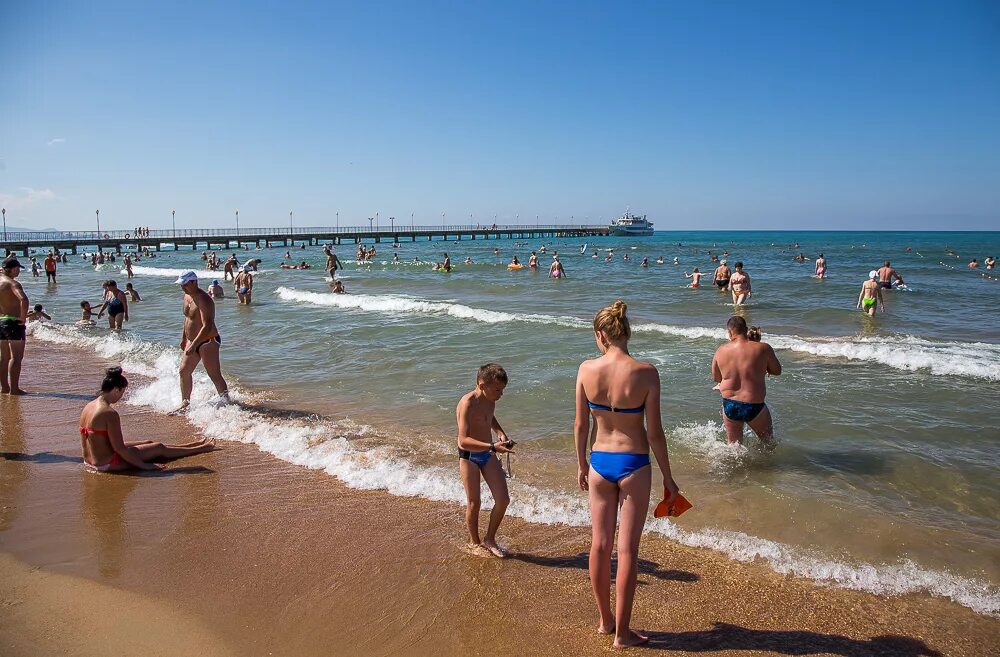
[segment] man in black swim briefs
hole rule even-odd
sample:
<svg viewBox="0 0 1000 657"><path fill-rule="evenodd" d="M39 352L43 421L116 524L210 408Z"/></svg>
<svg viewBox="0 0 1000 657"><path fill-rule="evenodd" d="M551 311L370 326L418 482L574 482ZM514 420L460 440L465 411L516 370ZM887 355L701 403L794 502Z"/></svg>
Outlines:
<svg viewBox="0 0 1000 657"><path fill-rule="evenodd" d="M720 265L714 272L714 281L721 293L725 291L729 284L731 275L731 272L727 265L727 259L722 259Z"/></svg>
<svg viewBox="0 0 1000 657"><path fill-rule="evenodd" d="M27 393L18 386L25 348L26 324L29 305L29 300L21 285L16 279L22 268L16 257L8 256L0 265L0 391L4 394L22 395Z"/></svg>
<svg viewBox="0 0 1000 657"><path fill-rule="evenodd" d="M761 441L768 445L773 440L773 429L771 415L765 403L766 390L765 375L781 375L781 365L769 343L751 340L746 322L742 317L732 316L727 323L729 342L718 348L712 362L712 375L723 398L723 420L729 444L742 443L744 424L749 424Z"/></svg>

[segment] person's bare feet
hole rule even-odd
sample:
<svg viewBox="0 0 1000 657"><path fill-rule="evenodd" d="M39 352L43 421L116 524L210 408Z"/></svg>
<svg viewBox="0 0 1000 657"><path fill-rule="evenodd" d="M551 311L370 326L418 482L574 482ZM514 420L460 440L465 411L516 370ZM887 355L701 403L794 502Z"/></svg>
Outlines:
<svg viewBox="0 0 1000 657"><path fill-rule="evenodd" d="M469 542L466 546L467 551L475 556L484 557L488 557L492 555L487 548L481 543L477 543Z"/></svg>
<svg viewBox="0 0 1000 657"><path fill-rule="evenodd" d="M10 393L8 394L21 396L22 395L26 395L31 394L19 388L16 388L9 392Z"/></svg>
<svg viewBox="0 0 1000 657"><path fill-rule="evenodd" d="M648 643L649 637L630 629L628 636L624 638L616 636L614 643L614 648L627 648L642 645Z"/></svg>
<svg viewBox="0 0 1000 657"><path fill-rule="evenodd" d="M607 635L614 634L616 628L615 623L613 618L608 624L600 623L597 630L598 634Z"/></svg>
<svg viewBox="0 0 1000 657"><path fill-rule="evenodd" d="M485 540L481 543L483 547L495 556L499 558L505 558L509 555L508 551L493 540Z"/></svg>
<svg viewBox="0 0 1000 657"><path fill-rule="evenodd" d="M167 413L167 415L174 416L185 415L189 409L190 403L189 401L184 401L178 408L171 411Z"/></svg>

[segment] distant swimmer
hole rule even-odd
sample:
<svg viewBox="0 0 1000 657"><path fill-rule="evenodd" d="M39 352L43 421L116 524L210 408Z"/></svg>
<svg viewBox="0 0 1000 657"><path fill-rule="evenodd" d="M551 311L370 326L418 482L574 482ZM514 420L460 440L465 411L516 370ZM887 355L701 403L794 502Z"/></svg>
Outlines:
<svg viewBox="0 0 1000 657"><path fill-rule="evenodd" d="M258 271L258 266L262 263L262 259L256 258L247 260L241 268L249 272L254 272Z"/></svg>
<svg viewBox="0 0 1000 657"><path fill-rule="evenodd" d="M292 257L289 250L288 252L287 249L285 255L284 253L284 258L287 259L291 259Z"/></svg>
<svg viewBox="0 0 1000 657"><path fill-rule="evenodd" d="M639 563L638 552L649 507L652 479L652 470L649 452L653 452L664 483L666 501L669 506L678 496L678 487L672 477L661 415L661 381L656 367L631 356L627 347L631 333L626 304L619 300L597 312L593 322L594 339L602 356L584 361L579 367L575 389L574 441L578 463L578 486L588 492L592 526L592 541L589 557L589 571L592 589L600 617L598 634L615 635L614 646L619 648L647 643L648 637L631 630L631 617ZM618 532L618 565L615 580L616 608L611 607L612 567L616 528Z"/></svg>
<svg viewBox="0 0 1000 657"><path fill-rule="evenodd" d="M512 259L510 264L514 266L520 267L521 265L520 261L519 260L515 254L512 258Z"/></svg>
<svg viewBox="0 0 1000 657"><path fill-rule="evenodd" d="M500 255L500 251L499 248L494 248L493 250L493 254L494 256L498 256Z"/></svg>
<svg viewBox="0 0 1000 657"><path fill-rule="evenodd" d="M514 443L506 434L495 416L496 403L501 398L508 383L508 376L502 366L496 363L489 363L480 367L477 373L476 388L462 397L456 408L458 453L461 479L467 496L465 518L469 536L469 548L485 549L497 557L506 557L508 553L496 540L496 535L510 501L506 478L496 454L513 453ZM479 515L481 506L480 491L480 479L485 479L494 500L485 537L480 540ZM497 440L492 440L495 431Z"/></svg>
<svg viewBox="0 0 1000 657"><path fill-rule="evenodd" d="M549 276L556 279L565 278L566 274L565 270L562 264L557 257L554 257L549 269Z"/></svg>
<svg viewBox="0 0 1000 657"><path fill-rule="evenodd" d="M627 261L626 262L630 260L630 255L629 253L625 253L623 256L623 261Z"/></svg>
<svg viewBox="0 0 1000 657"><path fill-rule="evenodd" d="M714 282L720 292L724 292L728 287L731 276L731 272L727 264L727 259L722 259L719 266L714 270Z"/></svg>
<svg viewBox="0 0 1000 657"><path fill-rule="evenodd" d="M109 329L120 331L123 327L123 321L129 321L128 299L126 294L118 288L115 280L107 280L102 285L104 292L104 302L98 312L98 318L101 318L106 310L109 316Z"/></svg>
<svg viewBox="0 0 1000 657"><path fill-rule="evenodd" d="M159 460L172 460L214 450L214 441L208 438L182 445L168 445L154 441L125 442L119 413L111 407L123 397L128 384L120 366L107 369L97 398L86 405L81 413L79 426L84 468L92 472L119 472L133 469L146 470L162 470L167 466L153 462Z"/></svg>
<svg viewBox="0 0 1000 657"><path fill-rule="evenodd" d="M859 295L857 307L861 309L870 316L874 317L876 310L876 305L880 306L883 312L885 312L884 299L882 295L882 286L877 282L878 274L876 270L869 271L869 277L863 284Z"/></svg>
<svg viewBox="0 0 1000 657"><path fill-rule="evenodd" d="M827 264L824 255L821 253L815 262L815 276L820 279L824 279L826 272L827 268Z"/></svg>
<svg viewBox="0 0 1000 657"><path fill-rule="evenodd" d="M532 269L537 270L539 265L538 264L538 257L535 251L532 251L529 260L528 267Z"/></svg>
<svg viewBox="0 0 1000 657"><path fill-rule="evenodd" d="M208 294L214 299L224 298L225 294L224 289L220 284L219 279L214 279L207 289Z"/></svg>
<svg viewBox="0 0 1000 657"><path fill-rule="evenodd" d="M183 352L179 369L182 404L175 412L183 411L189 406L193 385L193 373L199 362L203 363L206 372L216 388L218 395L228 401L228 386L221 372L220 351L222 340L215 323L215 305L213 299L199 287L197 275L192 271L186 271L174 283L181 286L184 293L183 311L184 321L180 346ZM244 269L239 275L249 275Z"/></svg>
<svg viewBox="0 0 1000 657"><path fill-rule="evenodd" d="M134 289L133 284L130 282L126 284L125 294L129 297L130 302L141 302L141 297L138 292Z"/></svg>
<svg viewBox="0 0 1000 657"><path fill-rule="evenodd" d="M442 262L441 268L448 272L452 271L452 266L450 258L447 252L443 253L444 259L443 264Z"/></svg>
<svg viewBox="0 0 1000 657"><path fill-rule="evenodd" d="M880 286L884 289L891 289L894 281L899 285L905 285L905 284L902 278L895 269L891 267L890 262L891 261L885 260L883 266L877 270Z"/></svg>
<svg viewBox="0 0 1000 657"><path fill-rule="evenodd" d="M749 299L752 294L751 283L749 275L744 272L742 262L735 263L735 271L731 276L729 280L729 288L731 292L734 305L742 305Z"/></svg>
<svg viewBox="0 0 1000 657"><path fill-rule="evenodd" d="M748 329L746 322L742 317L732 316L726 324L730 342L718 347L712 362L712 376L722 396L723 421L730 445L742 442L744 423L748 424L762 442L768 445L773 443L773 430L771 414L765 403L766 390L765 375L779 376L783 369L770 345L759 341L759 328Z"/></svg>
<svg viewBox="0 0 1000 657"><path fill-rule="evenodd" d="M235 270L239 267L239 263L234 252L224 263L224 280L235 279Z"/></svg>
<svg viewBox="0 0 1000 657"><path fill-rule="evenodd" d="M659 256L656 260L656 264L664 264L664 258L663 256Z"/></svg>
<svg viewBox="0 0 1000 657"><path fill-rule="evenodd" d="M686 271L684 274L686 278L691 278L693 279L689 287L693 288L697 288L700 286L700 282L701 278L705 275L699 271L699 268L695 267L690 275Z"/></svg>
<svg viewBox="0 0 1000 657"><path fill-rule="evenodd" d="M470 255L464 260L464 265L470 265L474 264L474 262Z"/></svg>
<svg viewBox="0 0 1000 657"><path fill-rule="evenodd" d="M975 269L979 267L979 263L976 258L973 258L968 264L968 268L973 269Z"/></svg>
<svg viewBox="0 0 1000 657"><path fill-rule="evenodd" d="M346 290L341 280L336 280L331 283L331 293L338 294L346 294Z"/></svg>
<svg viewBox="0 0 1000 657"><path fill-rule="evenodd" d="M985 259L985 265L987 270L993 270L995 267L996 261L994 257L990 256Z"/></svg>
<svg viewBox="0 0 1000 657"><path fill-rule="evenodd" d="M46 273L47 283L55 283L57 274L57 259L54 253L50 251L47 255L44 261L44 268Z"/></svg>
<svg viewBox="0 0 1000 657"><path fill-rule="evenodd" d="M680 264L680 260L679 257L674 256L672 265L678 265Z"/></svg>
<svg viewBox="0 0 1000 657"><path fill-rule="evenodd" d="M640 264L640 266L645 268L649 266L649 264L648 257L644 257Z"/></svg>
<svg viewBox="0 0 1000 657"><path fill-rule="evenodd" d="M249 265L245 265L239 272L234 280L234 284L236 289L239 304L244 305L250 305L252 301L252 297L254 281L252 274L250 272Z"/></svg>
<svg viewBox="0 0 1000 657"><path fill-rule="evenodd" d="M613 254L609 253L608 254L604 260L605 263L609 263L613 261Z"/></svg>
<svg viewBox="0 0 1000 657"><path fill-rule="evenodd" d="M393 263L396 264L400 263L400 259L398 253L393 253Z"/></svg>
<svg viewBox="0 0 1000 657"><path fill-rule="evenodd" d="M133 262L132 258L127 254L124 258L123 262L126 272L127 278L130 279L134 277L134 272L132 266L133 266Z"/></svg>
<svg viewBox="0 0 1000 657"><path fill-rule="evenodd" d="M794 260L801 263L805 262L809 260L810 259L806 257L801 253L796 256L792 259Z"/></svg>

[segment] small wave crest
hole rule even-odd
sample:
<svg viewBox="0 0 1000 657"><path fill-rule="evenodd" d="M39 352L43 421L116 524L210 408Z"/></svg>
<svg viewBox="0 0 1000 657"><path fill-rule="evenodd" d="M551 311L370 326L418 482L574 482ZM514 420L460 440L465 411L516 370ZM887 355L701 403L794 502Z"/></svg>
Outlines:
<svg viewBox="0 0 1000 657"><path fill-rule="evenodd" d="M550 315L514 313L475 308L463 304L441 301L432 301L396 295L341 295L317 293L292 289L282 286L275 289L275 294L284 301L293 301L320 306L357 309L369 312L378 312L404 314L430 314L447 315L463 319L469 319L489 324L520 322L547 324L556 324L576 328L587 325L583 321L568 317L559 317Z"/></svg>

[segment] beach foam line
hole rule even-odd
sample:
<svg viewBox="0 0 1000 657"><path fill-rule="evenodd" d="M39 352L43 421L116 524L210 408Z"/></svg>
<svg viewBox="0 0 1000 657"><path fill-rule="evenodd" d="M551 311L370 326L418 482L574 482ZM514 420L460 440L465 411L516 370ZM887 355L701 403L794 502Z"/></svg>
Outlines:
<svg viewBox="0 0 1000 657"><path fill-rule="evenodd" d="M164 268L133 265L132 269L134 274L139 275L144 275L176 278L188 271L193 271L189 269ZM200 280L211 280L218 279L225 274L222 270L215 271L205 270L193 270ZM122 267L118 267L122 275L126 275L126 270ZM256 275L261 272L251 272L252 275Z"/></svg>
<svg viewBox="0 0 1000 657"><path fill-rule="evenodd" d="M332 475L351 488L383 490L394 495L464 505L466 496L453 468L414 465L397 448L385 443L369 448L356 446L351 439L379 432L372 427L345 419L279 417L237 404L219 406L213 403L215 391L206 375L198 370L188 421L206 436L251 444L282 460ZM1000 617L1000 590L988 583L942 571L928 570L907 559L891 564L853 564L803 549L739 532L719 529L684 530L665 518L649 520L646 529L687 546L710 549L742 563L762 560L774 571L840 587L886 596L921 592L952 600L980 614ZM180 403L177 369L181 350L140 340L133 334L98 334L71 326L33 323L32 334L37 339L91 349L103 357L118 359L127 373L138 372L151 380L132 389L124 402L167 412ZM512 481L509 514L535 524L589 526L590 516L585 496L540 488ZM678 427L670 431L673 439L690 434L689 442L708 450L717 428L710 424ZM248 397L236 386L229 387L235 400ZM484 484L484 501L492 503Z"/></svg>
<svg viewBox="0 0 1000 657"><path fill-rule="evenodd" d="M808 354L816 357L878 363L903 371L925 371L938 376L959 376L989 380L1000 380L1000 345L983 343L935 342L911 336L855 337L805 337L769 334L764 337L776 350ZM591 322L580 318L539 314L513 313L483 309L446 301L432 301L399 295L338 295L301 291L282 286L274 292L280 299L320 306L356 309L374 313L447 315L492 324L519 322L556 325L572 328L591 328ZM657 323L635 323L632 328L635 333L653 333L673 337L722 341L728 339L725 329L719 328L675 326Z"/></svg>
<svg viewBox="0 0 1000 657"><path fill-rule="evenodd" d="M369 312L399 314L423 314L446 315L462 319L470 319L489 324L520 322L547 324L555 323L564 326L576 328L585 327L590 323L571 317L563 317L541 314L529 314L513 313L476 308L452 302L432 301L397 295L369 295L359 294L339 295L301 291L282 286L276 289L275 293L281 300L305 303L318 306L357 309Z"/></svg>

